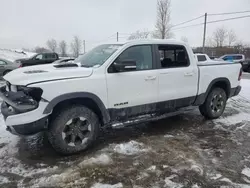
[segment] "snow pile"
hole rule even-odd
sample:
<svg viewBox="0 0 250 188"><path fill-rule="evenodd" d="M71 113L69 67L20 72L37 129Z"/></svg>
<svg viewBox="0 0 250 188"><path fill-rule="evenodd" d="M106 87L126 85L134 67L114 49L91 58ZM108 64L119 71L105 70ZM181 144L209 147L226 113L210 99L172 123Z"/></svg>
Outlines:
<svg viewBox="0 0 250 188"><path fill-rule="evenodd" d="M241 112L239 113L231 116L225 117L221 117L218 119L213 120L213 122L217 123L221 123L226 126L228 126L242 122L249 121L250 121L250 117L247 113Z"/></svg>
<svg viewBox="0 0 250 188"><path fill-rule="evenodd" d="M115 145L114 147L114 151L120 154L129 155L134 155L140 153L149 151L149 150L147 147L146 149L143 143L141 143L137 142L132 140L133 141L126 142L128 143L123 143Z"/></svg>
<svg viewBox="0 0 250 188"><path fill-rule="evenodd" d="M90 188L123 188L123 187L122 183L118 183L113 185L108 184L96 183Z"/></svg>
<svg viewBox="0 0 250 188"><path fill-rule="evenodd" d="M0 176L0 185L5 183L9 183L10 182L6 177Z"/></svg>
<svg viewBox="0 0 250 188"><path fill-rule="evenodd" d="M65 187L63 186L70 184L70 183L74 184L73 183L77 184L77 182L82 184L85 182L85 178L81 178L80 173L72 170L68 170L60 174L55 174L48 177L42 177L38 179L32 181L31 184L34 186L30 186L35 188L38 187L47 187L60 186ZM27 187L27 185L22 185L25 187Z"/></svg>
<svg viewBox="0 0 250 188"><path fill-rule="evenodd" d="M174 136L169 134L167 134L163 136L165 137L163 138L174 138Z"/></svg>
<svg viewBox="0 0 250 188"><path fill-rule="evenodd" d="M244 168L241 173L250 178L250 168Z"/></svg>
<svg viewBox="0 0 250 188"><path fill-rule="evenodd" d="M11 61L15 61L16 59L27 58L28 58L36 54L37 53L28 52L17 50L16 50L0 49L0 58L1 58Z"/></svg>
<svg viewBox="0 0 250 188"><path fill-rule="evenodd" d="M105 154L102 154L96 157L93 157L85 160L79 164L79 167L81 167L93 165L107 165L113 162L112 161L112 160L109 155Z"/></svg>
<svg viewBox="0 0 250 188"><path fill-rule="evenodd" d="M172 175L170 176L166 178L165 178L164 182L165 180L165 186L163 187L170 188L180 188L184 187L184 185L179 183L174 182L171 180L177 176L178 175Z"/></svg>

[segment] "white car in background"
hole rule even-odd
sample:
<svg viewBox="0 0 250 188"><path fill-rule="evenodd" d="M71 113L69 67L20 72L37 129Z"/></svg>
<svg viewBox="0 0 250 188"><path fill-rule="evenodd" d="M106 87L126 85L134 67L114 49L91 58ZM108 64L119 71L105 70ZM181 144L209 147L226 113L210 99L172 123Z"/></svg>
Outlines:
<svg viewBox="0 0 250 188"><path fill-rule="evenodd" d="M211 60L207 54L205 54L197 53L196 55L195 53L195 58L196 58L198 62L202 62L209 61Z"/></svg>

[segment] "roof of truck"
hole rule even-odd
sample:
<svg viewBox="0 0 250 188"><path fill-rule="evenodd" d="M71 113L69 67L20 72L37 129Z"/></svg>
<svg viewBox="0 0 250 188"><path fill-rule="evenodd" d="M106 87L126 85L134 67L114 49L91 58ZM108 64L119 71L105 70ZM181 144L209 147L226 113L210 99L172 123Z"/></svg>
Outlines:
<svg viewBox="0 0 250 188"><path fill-rule="evenodd" d="M173 39L141 39L137 40L133 40L124 42L117 42L112 44L119 44L123 45L128 44L164 44L169 43L179 45L183 45L187 44L185 43L184 42Z"/></svg>

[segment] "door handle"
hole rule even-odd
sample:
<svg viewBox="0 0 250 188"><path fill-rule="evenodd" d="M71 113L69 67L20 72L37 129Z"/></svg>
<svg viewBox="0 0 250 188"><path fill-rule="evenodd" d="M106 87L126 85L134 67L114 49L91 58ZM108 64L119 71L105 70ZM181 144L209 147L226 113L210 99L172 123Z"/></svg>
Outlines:
<svg viewBox="0 0 250 188"><path fill-rule="evenodd" d="M154 80L156 80L156 76L149 76L145 78L145 81Z"/></svg>
<svg viewBox="0 0 250 188"><path fill-rule="evenodd" d="M188 72L183 75L185 76L193 76L194 73L192 72Z"/></svg>

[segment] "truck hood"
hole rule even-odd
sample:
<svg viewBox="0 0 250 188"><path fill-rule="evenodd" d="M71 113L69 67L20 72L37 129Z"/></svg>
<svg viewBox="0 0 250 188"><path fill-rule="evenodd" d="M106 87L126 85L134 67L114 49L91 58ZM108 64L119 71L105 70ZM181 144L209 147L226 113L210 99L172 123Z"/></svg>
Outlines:
<svg viewBox="0 0 250 188"><path fill-rule="evenodd" d="M48 64L50 65L40 65L21 68L16 69L4 76L4 79L14 85L20 85L24 86L30 84L39 82L43 82L57 80L65 79L80 78L87 77L91 75L93 71L93 68L86 68L77 66L75 67L56 67L52 64Z"/></svg>

